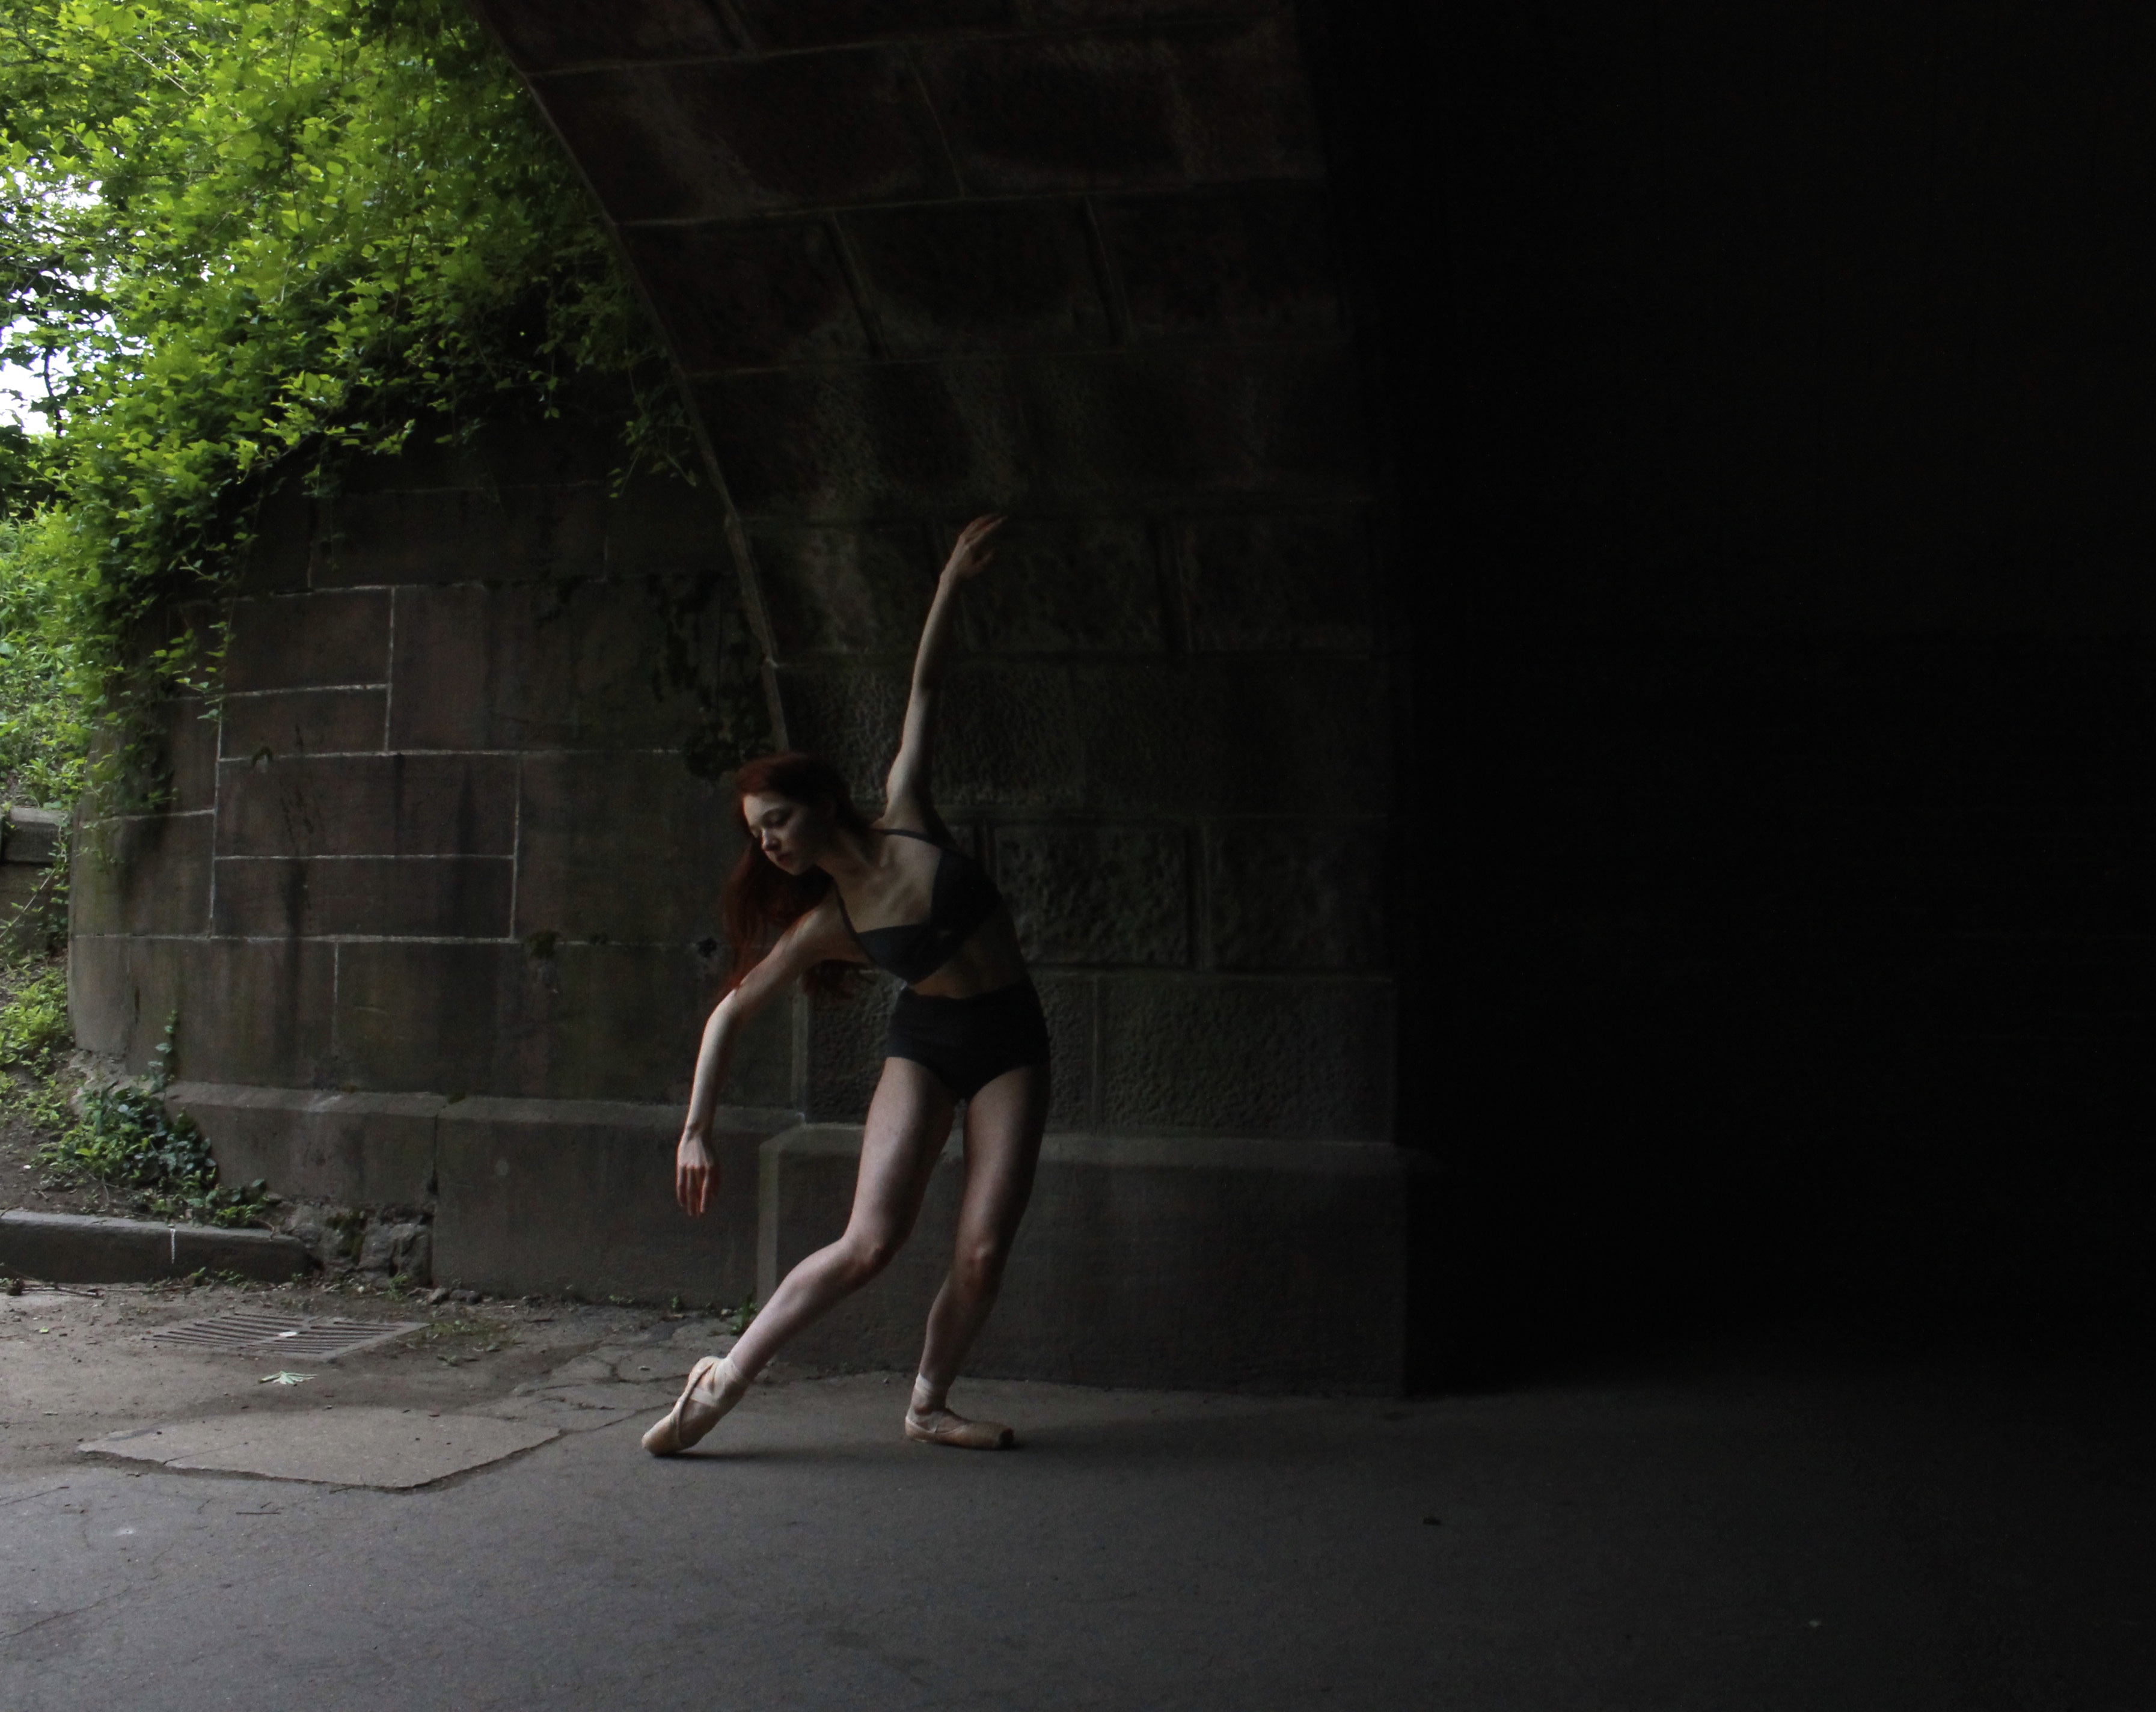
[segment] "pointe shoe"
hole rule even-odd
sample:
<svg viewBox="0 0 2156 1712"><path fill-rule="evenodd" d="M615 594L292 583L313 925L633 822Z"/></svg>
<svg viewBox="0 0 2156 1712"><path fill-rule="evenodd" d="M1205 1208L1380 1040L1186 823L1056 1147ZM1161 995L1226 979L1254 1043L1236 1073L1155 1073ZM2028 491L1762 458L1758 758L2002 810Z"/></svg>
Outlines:
<svg viewBox="0 0 2156 1712"><path fill-rule="evenodd" d="M690 1371L683 1392L669 1413L646 1432L640 1443L654 1456L672 1456L690 1447L708 1433L746 1393L746 1384L728 1387L721 1373L721 1358L707 1357L700 1360Z"/></svg>
<svg viewBox="0 0 2156 1712"><path fill-rule="evenodd" d="M910 1410L903 1421L905 1436L917 1442L954 1448L993 1450L1012 1448L1016 1444L1015 1433L1009 1427L993 1422L971 1421L944 1409L929 1423L918 1422Z"/></svg>

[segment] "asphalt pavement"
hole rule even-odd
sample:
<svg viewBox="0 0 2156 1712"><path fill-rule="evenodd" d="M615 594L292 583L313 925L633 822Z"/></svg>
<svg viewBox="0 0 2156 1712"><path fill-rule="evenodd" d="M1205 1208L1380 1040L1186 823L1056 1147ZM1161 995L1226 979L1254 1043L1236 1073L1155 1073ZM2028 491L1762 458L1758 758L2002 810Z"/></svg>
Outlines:
<svg viewBox="0 0 2156 1712"><path fill-rule="evenodd" d="M997 1455L937 1450L901 1439L902 1376L787 1376L759 1387L696 1455L654 1462L636 1439L719 1325L634 1310L495 1306L429 1314L428 1330L279 1387L261 1360L162 1349L145 1332L225 1300L116 1290L97 1299L31 1294L0 1307L0 1706L11 1712L480 1708L1368 1708L2143 1712L2156 1692L2147 1368L2117 1341L2002 1331L1900 1340L1844 1327L1729 1338L1482 1393L1399 1401L1101 1392L1025 1382L971 1384L953 1402L1018 1426L1022 1448ZM413 1490L187 1471L78 1451L116 1433L249 1417L245 1438L326 1452L337 1410L532 1444Z"/></svg>

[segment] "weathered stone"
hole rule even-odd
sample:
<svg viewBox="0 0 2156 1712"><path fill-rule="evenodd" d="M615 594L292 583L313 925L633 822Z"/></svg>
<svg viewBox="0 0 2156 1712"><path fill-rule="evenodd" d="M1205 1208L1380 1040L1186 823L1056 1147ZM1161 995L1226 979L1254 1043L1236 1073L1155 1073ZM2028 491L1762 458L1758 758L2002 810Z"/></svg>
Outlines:
<svg viewBox="0 0 2156 1712"><path fill-rule="evenodd" d="M617 222L711 218L862 200L920 200L950 191L950 173L911 69L902 52L856 50L641 69L603 69L541 77L534 89Z"/></svg>
<svg viewBox="0 0 2156 1712"><path fill-rule="evenodd" d="M964 517L995 494L1009 509L1163 503L1190 494L1362 498L1370 484L1352 353L1342 341L1271 346L1174 348L983 357L705 376L692 389L737 500L748 512L815 522L895 512Z"/></svg>
<svg viewBox="0 0 2156 1712"><path fill-rule="evenodd" d="M300 1243L322 1269L335 1273L347 1272L357 1265L366 1228L366 1214L348 1206L302 1204L289 1207L280 1217L282 1233Z"/></svg>
<svg viewBox="0 0 2156 1712"><path fill-rule="evenodd" d="M255 596L304 592L307 587L313 545L315 503L299 480L287 480L267 496L254 521L254 536L234 569L232 586L238 593Z"/></svg>
<svg viewBox="0 0 2156 1712"><path fill-rule="evenodd" d="M869 340L827 225L821 222L630 228L623 237L630 260L654 281L653 308L671 336L677 359L689 372L869 356Z"/></svg>
<svg viewBox="0 0 2156 1712"><path fill-rule="evenodd" d="M967 636L977 645L1000 654L1148 654L1165 648L1168 638L1163 602L1163 577L1152 530L1142 520L1123 519L1050 519L1027 517L1009 521L998 536L996 563L990 573L968 584L962 613Z"/></svg>
<svg viewBox="0 0 2156 1712"><path fill-rule="evenodd" d="M996 874L1029 958L1048 963L1180 966L1191 962L1188 834L1180 828L1081 825L998 826L994 837Z"/></svg>
<svg viewBox="0 0 2156 1712"><path fill-rule="evenodd" d="M539 490L574 490L585 495L605 488L628 455L621 429L636 407L633 389L619 377L584 375L570 380L557 395L560 416L539 413L488 414L470 428L470 453L480 475L476 484L498 492L513 524L518 511L542 497Z"/></svg>
<svg viewBox="0 0 2156 1712"><path fill-rule="evenodd" d="M208 813L129 816L87 823L81 831L82 854L73 868L74 931L89 933L198 934L207 930L211 897L210 849L214 819Z"/></svg>
<svg viewBox="0 0 2156 1712"><path fill-rule="evenodd" d="M396 643L388 742L398 750L493 749L551 746L567 741L576 733L575 619L565 593L545 586L400 588L396 592Z"/></svg>
<svg viewBox="0 0 2156 1712"><path fill-rule="evenodd" d="M775 674L791 743L829 759L848 781L858 805L880 804L886 775L896 751L909 685L904 669L893 665L820 665L781 667ZM948 765L938 761L938 799L947 804L966 800L963 792L952 790Z"/></svg>
<svg viewBox="0 0 2156 1712"><path fill-rule="evenodd" d="M734 0L734 13L743 21L753 46L767 51L836 46L891 37L912 38L939 32L1004 27L1008 22L1008 0L879 0L865 6L855 0Z"/></svg>
<svg viewBox="0 0 2156 1712"><path fill-rule="evenodd" d="M262 1180L289 1200L327 1202L341 1207L422 1206L434 1198L435 1120L446 1102L436 1094L365 1093L191 1080L172 1084L164 1095L168 1108L186 1112L199 1125L218 1164L221 1181L233 1184Z"/></svg>
<svg viewBox="0 0 2156 1712"><path fill-rule="evenodd" d="M224 700L222 719L222 753L225 758L249 760L265 750L273 756L305 752L347 753L382 751L386 746L387 691L382 689L307 689L233 695Z"/></svg>
<svg viewBox="0 0 2156 1712"><path fill-rule="evenodd" d="M357 1263L361 1271L386 1273L421 1284L431 1279L431 1232L425 1222L408 1220L371 1222L366 1230Z"/></svg>
<svg viewBox="0 0 2156 1712"><path fill-rule="evenodd" d="M1369 651L1374 644L1367 531L1360 511L1345 510L1190 519L1178 525L1180 555L1188 576L1192 647L1201 651L1234 649Z"/></svg>
<svg viewBox="0 0 2156 1712"><path fill-rule="evenodd" d="M510 855L514 848L515 761L500 756L393 754L227 761L221 766L218 855Z"/></svg>
<svg viewBox="0 0 2156 1712"><path fill-rule="evenodd" d="M0 815L0 862L41 867L53 863L59 854L67 818L58 812L25 806L8 806Z"/></svg>
<svg viewBox="0 0 2156 1712"><path fill-rule="evenodd" d="M1088 662L1073 665L1065 716L1075 728L1065 740L1082 747L1081 779L1081 801L1118 812L1369 814L1388 801L1392 709L1382 664L1364 659L1309 659L1296 663L1219 657L1155 663Z"/></svg>
<svg viewBox="0 0 2156 1712"><path fill-rule="evenodd" d="M1065 975L1035 970L1033 977L1043 1006L1051 1043L1051 1093L1046 1125L1050 1131L1082 1130L1098 1127L1096 1066L1097 985L1093 976Z"/></svg>
<svg viewBox="0 0 2156 1712"><path fill-rule="evenodd" d="M232 607L231 633L224 669L225 687L237 691L382 684L388 678L389 602L386 590L365 590L238 600Z"/></svg>
<svg viewBox="0 0 2156 1712"><path fill-rule="evenodd" d="M325 505L326 516L312 580L318 589L465 581L513 575L506 546L508 519L502 504L492 492L474 489L439 489L341 495Z"/></svg>
<svg viewBox="0 0 2156 1712"><path fill-rule="evenodd" d="M220 715L200 696L172 697L157 709L162 770L168 784L167 806L172 812L187 813L213 807L216 798L216 770L220 738Z"/></svg>
<svg viewBox="0 0 2156 1712"><path fill-rule="evenodd" d="M673 1173L683 1108L618 1103L472 1098L448 1106L439 1122L439 1205L434 1225L435 1274L496 1292L573 1289L588 1295L663 1299L675 1294L706 1303L742 1300L754 1287L758 1146L793 1119L789 1112L721 1107L711 1140L721 1174L715 1204L701 1218L691 1218L675 1204Z"/></svg>
<svg viewBox="0 0 2156 1712"><path fill-rule="evenodd" d="M618 578L657 575L676 578L689 576L734 577L736 571L726 544L724 510L709 487L693 487L674 477L664 474L638 479L610 500L608 511L605 574Z"/></svg>
<svg viewBox="0 0 2156 1712"><path fill-rule="evenodd" d="M1392 1118L1393 996L1389 982L1308 977L1291 982L1248 978L1119 976L1102 979L1101 1054L1103 1120L1111 1130L1168 1126L1263 1135L1373 1139L1386 1135Z"/></svg>
<svg viewBox="0 0 2156 1712"><path fill-rule="evenodd" d="M1407 1198L1416 1158L1387 1144L1050 1135L1045 1142L1031 1200L993 1315L968 1362L969 1373L1047 1377L1088 1385L1398 1392L1405 1381ZM954 1144L937 1164L915 1233L886 1273L789 1345L789 1359L819 1365L908 1371L918 1355L927 1309L949 1266L963 1167ZM766 1297L788 1269L844 1231L858 1169L859 1129L829 1124L792 1129L765 1143L761 1160L763 1213L758 1293Z"/></svg>
<svg viewBox="0 0 2156 1712"><path fill-rule="evenodd" d="M650 577L618 585L591 585L578 590L571 601L576 630L576 741L584 746L681 749L729 690L726 674L741 667L740 652L748 648L736 577L713 566L671 577Z"/></svg>
<svg viewBox="0 0 2156 1712"><path fill-rule="evenodd" d="M1233 821L1215 823L1207 833L1207 938L1211 962L1223 969L1378 969L1387 961L1383 941L1386 826L1375 818L1352 824Z"/></svg>
<svg viewBox="0 0 2156 1712"><path fill-rule="evenodd" d="M866 283L880 334L891 354L901 356L1095 346L1106 341L1108 322L1092 264L1082 205L1077 202L1027 202L919 207L851 213L842 223Z"/></svg>
<svg viewBox="0 0 2156 1712"><path fill-rule="evenodd" d="M634 8L595 10L583 0L475 0L475 9L495 31L520 63L547 71L585 63L678 57L714 57L738 46L711 0L644 0Z"/></svg>
<svg viewBox="0 0 2156 1712"><path fill-rule="evenodd" d="M400 590L390 741L398 749L591 746L679 747L701 716L697 686L716 687L721 654L738 618L733 580L714 569L675 577L583 584L570 590L537 585Z"/></svg>
<svg viewBox="0 0 2156 1712"><path fill-rule="evenodd" d="M330 1034L335 948L318 942L207 941L187 946L184 987L177 997L178 1050L170 1067L173 1074L204 1079L273 1085L303 1085L326 1079L331 1058ZM153 1035L162 1031L164 1012L143 1014L138 1062L146 1063Z"/></svg>
<svg viewBox="0 0 2156 1712"><path fill-rule="evenodd" d="M593 482L502 488L499 495L506 516L503 544L504 574L512 578L540 580L558 583L595 575L603 562L608 502L603 484Z"/></svg>
<svg viewBox="0 0 2156 1712"><path fill-rule="evenodd" d="M716 996L720 965L690 946L597 945L551 941L543 934L524 944L388 942L348 944L340 947L336 1038L345 1079L367 1088L495 1093L534 1089L552 1098L685 1099L702 1023ZM784 1020L775 1014L744 1037L731 1089L738 1096L762 1099L773 1080L785 1098Z"/></svg>
<svg viewBox="0 0 2156 1712"><path fill-rule="evenodd" d="M336 947L318 942L151 938L77 933L69 941L70 1006L78 1044L141 1072L153 1064L167 1017L178 1012L177 1074L200 1079L295 1087L331 1079L330 1029Z"/></svg>
<svg viewBox="0 0 2156 1712"><path fill-rule="evenodd" d="M43 956L65 938L69 910L67 870L58 865L42 867L27 864L0 864L0 946L11 955Z"/></svg>
<svg viewBox="0 0 2156 1712"><path fill-rule="evenodd" d="M1004 488L1011 454L1022 454L1024 441L1020 402L999 359L975 359L735 372L700 377L691 389L737 505L751 515L809 522L840 521L889 513L966 513L983 494Z"/></svg>
<svg viewBox="0 0 2156 1712"><path fill-rule="evenodd" d="M403 857L222 858L217 864L214 930L220 934L305 935L398 935L500 939L510 934L514 863L507 857L407 856Z"/></svg>
<svg viewBox="0 0 2156 1712"><path fill-rule="evenodd" d="M362 1089L434 1090L454 1094L519 1089L543 1080L549 1012L546 987L553 971L531 968L536 961L515 943L407 942L351 943L339 947L336 1027L341 1075Z"/></svg>
<svg viewBox="0 0 2156 1712"><path fill-rule="evenodd" d="M1133 336L1141 340L1217 339L1225 333L1243 336L1323 336L1344 331L1344 315L1332 265L1324 196L1314 187L1270 186L1214 194L1106 200L1096 205L1102 239L1127 304Z"/></svg>
<svg viewBox="0 0 2156 1712"><path fill-rule="evenodd" d="M93 933L76 928L67 940L70 1018L76 1046L139 1071L149 1068L157 1032L181 989L183 946L177 941ZM146 1008L156 1021L146 1023Z"/></svg>
<svg viewBox="0 0 2156 1712"><path fill-rule="evenodd" d="M960 172L969 189L977 193L1149 187L1315 177L1322 170L1315 126L1290 29L1265 19L1245 24L1193 28L1167 34L1049 35L926 46L919 50L922 72Z"/></svg>
<svg viewBox="0 0 2156 1712"><path fill-rule="evenodd" d="M1021 424L1024 492L1032 503L1097 502L1097 496L1140 497L1158 503L1175 494L1361 496L1370 482L1355 372L1349 348L1342 342L1255 346L1174 348L1037 356L1014 361L1009 378L1017 400L1012 413Z"/></svg>
<svg viewBox="0 0 2156 1712"><path fill-rule="evenodd" d="M916 525L877 529L754 529L750 535L778 658L785 660L819 654L882 654L910 659L936 585L936 566L926 531Z"/></svg>
<svg viewBox="0 0 2156 1712"><path fill-rule="evenodd" d="M717 936L719 893L742 845L730 792L716 782L694 777L675 754L583 751L531 756L522 766L518 824L517 937L550 931L570 939L682 946Z"/></svg>

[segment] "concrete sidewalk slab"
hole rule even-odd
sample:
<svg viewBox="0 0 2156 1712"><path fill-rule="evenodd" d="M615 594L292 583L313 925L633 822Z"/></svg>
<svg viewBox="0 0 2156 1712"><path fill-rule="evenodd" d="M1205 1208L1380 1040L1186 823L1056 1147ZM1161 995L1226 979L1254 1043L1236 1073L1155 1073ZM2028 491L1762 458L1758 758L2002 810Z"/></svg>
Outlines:
<svg viewBox="0 0 2156 1712"><path fill-rule="evenodd" d="M237 1415L119 1433L79 1446L84 1454L155 1463L171 1470L249 1474L266 1479L400 1490L421 1487L538 1446L561 1435L554 1426L461 1414L435 1416L413 1409L346 1407L295 1413Z"/></svg>

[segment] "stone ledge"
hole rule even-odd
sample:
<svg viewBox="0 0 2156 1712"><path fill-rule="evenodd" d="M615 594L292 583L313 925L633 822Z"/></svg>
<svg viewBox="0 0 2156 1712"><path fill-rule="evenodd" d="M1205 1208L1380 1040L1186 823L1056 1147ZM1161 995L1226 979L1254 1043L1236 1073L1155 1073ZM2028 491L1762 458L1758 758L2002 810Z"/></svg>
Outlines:
<svg viewBox="0 0 2156 1712"><path fill-rule="evenodd" d="M184 1081L172 1084L165 1094L167 1107L188 1113L204 1130L225 1183L266 1180L271 1190L289 1198L330 1201L349 1206L418 1206L430 1199L434 1165L434 1120L448 1103L444 1095L420 1093L361 1093Z"/></svg>
<svg viewBox="0 0 2156 1712"><path fill-rule="evenodd" d="M1032 1202L995 1312L968 1368L985 1376L1034 1377L1096 1385L1398 1393L1407 1380L1408 1202L1411 1181L1430 1168L1420 1156L1387 1144L1173 1136L1063 1135L1045 1139ZM789 1358L815 1365L909 1371L917 1359L927 1310L947 1264L963 1174L956 1140L938 1162L914 1237L886 1274L790 1346ZM857 1125L799 1125L766 1141L761 1155L758 1294L766 1298L787 1269L843 1231L852 1197L861 1132Z"/></svg>
<svg viewBox="0 0 2156 1712"><path fill-rule="evenodd" d="M66 818L55 812L12 805L0 813L0 863L38 866L50 865L56 859Z"/></svg>
<svg viewBox="0 0 2156 1712"><path fill-rule="evenodd" d="M300 1276L314 1264L305 1247L293 1238L264 1231L158 1223L137 1220L15 1210L0 1213L0 1267L43 1281L70 1284L146 1282L187 1275L201 1269L236 1273L250 1279L276 1281Z"/></svg>
<svg viewBox="0 0 2156 1712"><path fill-rule="evenodd" d="M444 1107L437 1118L437 1195L434 1260L435 1278L501 1294L572 1290L596 1299L618 1295L649 1300L678 1295L699 1303L740 1302L755 1286L757 1149L767 1137L798 1121L792 1110L721 1107L711 1140L721 1180L713 1206L701 1219L690 1219L673 1201L674 1145L683 1118L680 1105L475 1096Z"/></svg>

